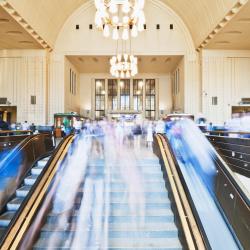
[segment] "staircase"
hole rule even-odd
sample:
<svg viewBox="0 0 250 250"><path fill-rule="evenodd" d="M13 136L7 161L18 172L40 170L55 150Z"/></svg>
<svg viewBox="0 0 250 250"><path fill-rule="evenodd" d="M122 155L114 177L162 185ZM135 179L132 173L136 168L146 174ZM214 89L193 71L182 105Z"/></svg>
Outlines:
<svg viewBox="0 0 250 250"><path fill-rule="evenodd" d="M121 173L120 168L116 166L111 167L107 172L107 165L104 169L104 161L99 160L91 162L89 169L91 174L86 176L86 180L79 189L79 192L76 198L74 207L64 228L58 227L57 223L60 217L58 214L49 213L46 222L42 228L39 238L32 249L40 250L48 248L49 237L53 236L55 240L53 247L50 244L50 249L82 249L86 250L97 249L105 249L126 250L130 249L157 250L178 250L183 248L179 238L179 231L175 223L175 217L171 207L171 203L166 185L158 158L152 155L152 158L138 159L134 164L138 172L142 178L140 184L143 188L143 193L133 188L129 181L131 171ZM85 206L84 196L87 189L86 184L89 177L98 181L102 180L105 185L103 192L100 197L103 196L104 202L102 212L94 214L95 206L101 205L97 202L92 204L91 215L84 214L85 217L89 215L90 220L85 218L79 226L78 220L81 212L81 206ZM107 241L104 248L103 243L105 240L96 241L98 231L94 230L94 220L103 225L102 226L101 238L105 236L105 220L104 211L109 211L106 220L108 224L107 229ZM85 243L75 248L72 248L72 242L76 234L76 227L80 230L82 239ZM92 221L91 225L86 226L86 221ZM97 196L97 193L88 194L88 196ZM142 196L144 199L144 203L139 201ZM99 170L94 172L93 168ZM127 177L123 175L126 173Z"/></svg>
<svg viewBox="0 0 250 250"><path fill-rule="evenodd" d="M28 194L32 186L35 182L37 178L42 171L49 159L49 157L46 157L37 162L36 164L31 170L30 174L24 179L23 184L20 188L17 189L15 194L13 198L7 203L6 208L4 213L0 215L0 238L3 236L7 228L15 214L21 205L23 201Z"/></svg>

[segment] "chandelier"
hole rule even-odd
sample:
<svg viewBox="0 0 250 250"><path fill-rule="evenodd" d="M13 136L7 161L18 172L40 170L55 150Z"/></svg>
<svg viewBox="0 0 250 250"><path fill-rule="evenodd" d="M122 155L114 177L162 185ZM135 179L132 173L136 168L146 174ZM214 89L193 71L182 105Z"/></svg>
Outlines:
<svg viewBox="0 0 250 250"><path fill-rule="evenodd" d="M112 57L110 60L111 67L110 70L111 75L117 78L129 78L134 76L138 73L138 69L137 62L138 62L137 57L133 56L134 55L123 54L119 54L117 55Z"/></svg>
<svg viewBox="0 0 250 250"><path fill-rule="evenodd" d="M124 40L128 40L130 35L133 37L137 37L138 33L139 32L143 31L145 22L145 16L143 11L144 5L144 0L95 0L95 5L97 10L95 16L95 23L98 29L103 30L103 34L105 37L109 37L111 33L114 40L118 40L120 37Z"/></svg>

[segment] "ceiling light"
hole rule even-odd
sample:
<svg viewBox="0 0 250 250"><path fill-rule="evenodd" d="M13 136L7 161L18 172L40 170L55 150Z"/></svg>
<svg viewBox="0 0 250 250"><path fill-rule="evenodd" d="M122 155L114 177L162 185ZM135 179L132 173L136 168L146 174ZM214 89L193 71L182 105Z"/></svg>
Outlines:
<svg viewBox="0 0 250 250"><path fill-rule="evenodd" d="M113 56L110 60L111 67L110 70L111 75L118 78L130 78L131 76L135 76L138 72L137 59L135 56L126 54L121 55L121 54L116 55L118 56Z"/></svg>
<svg viewBox="0 0 250 250"><path fill-rule="evenodd" d="M129 27L132 27L131 32L131 36L136 37L138 33L144 30L144 26L146 22L145 15L143 10L145 1L143 0L95 0L96 13L95 16L95 23L98 29L103 30L103 34L106 38L110 35L108 31L111 29L106 28L109 26L113 28L112 39L117 40L121 36L123 40L127 40L130 34ZM118 26L121 31L121 35L119 35Z"/></svg>

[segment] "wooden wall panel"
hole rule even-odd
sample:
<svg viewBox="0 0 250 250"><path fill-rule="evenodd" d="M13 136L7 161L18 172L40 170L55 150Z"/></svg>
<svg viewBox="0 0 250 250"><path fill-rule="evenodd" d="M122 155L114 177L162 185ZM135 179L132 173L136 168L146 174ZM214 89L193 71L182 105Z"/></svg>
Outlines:
<svg viewBox="0 0 250 250"><path fill-rule="evenodd" d="M44 52L33 52L35 53L29 52L26 56L24 51L12 51L8 54L2 52L4 51L0 51L0 97L6 97L12 106L17 106L17 122L23 122L26 120L31 123L32 121L36 124L45 124L46 120L45 102L46 88L46 58ZM32 94L36 96L36 104L31 106L31 98Z"/></svg>
<svg viewBox="0 0 250 250"><path fill-rule="evenodd" d="M240 103L241 98L248 97L250 98L250 51L210 51L208 50L203 52L202 61L202 106L204 115L212 122L222 124L231 118L231 107ZM212 105L212 97L218 97L218 105Z"/></svg>

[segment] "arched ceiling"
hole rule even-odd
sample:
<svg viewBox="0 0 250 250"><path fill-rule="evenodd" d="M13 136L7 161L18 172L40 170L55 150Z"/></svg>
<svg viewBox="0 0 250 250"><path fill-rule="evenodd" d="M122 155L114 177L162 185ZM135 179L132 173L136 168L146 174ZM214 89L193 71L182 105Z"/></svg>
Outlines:
<svg viewBox="0 0 250 250"><path fill-rule="evenodd" d="M0 2L3 1L8 2L25 20L49 45L53 46L63 25L69 16L78 8L87 1L85 0L0 0ZM160 0L163 2L175 11L182 19L189 29L196 47L198 47L207 36L225 16L238 1L248 1L246 0Z"/></svg>

